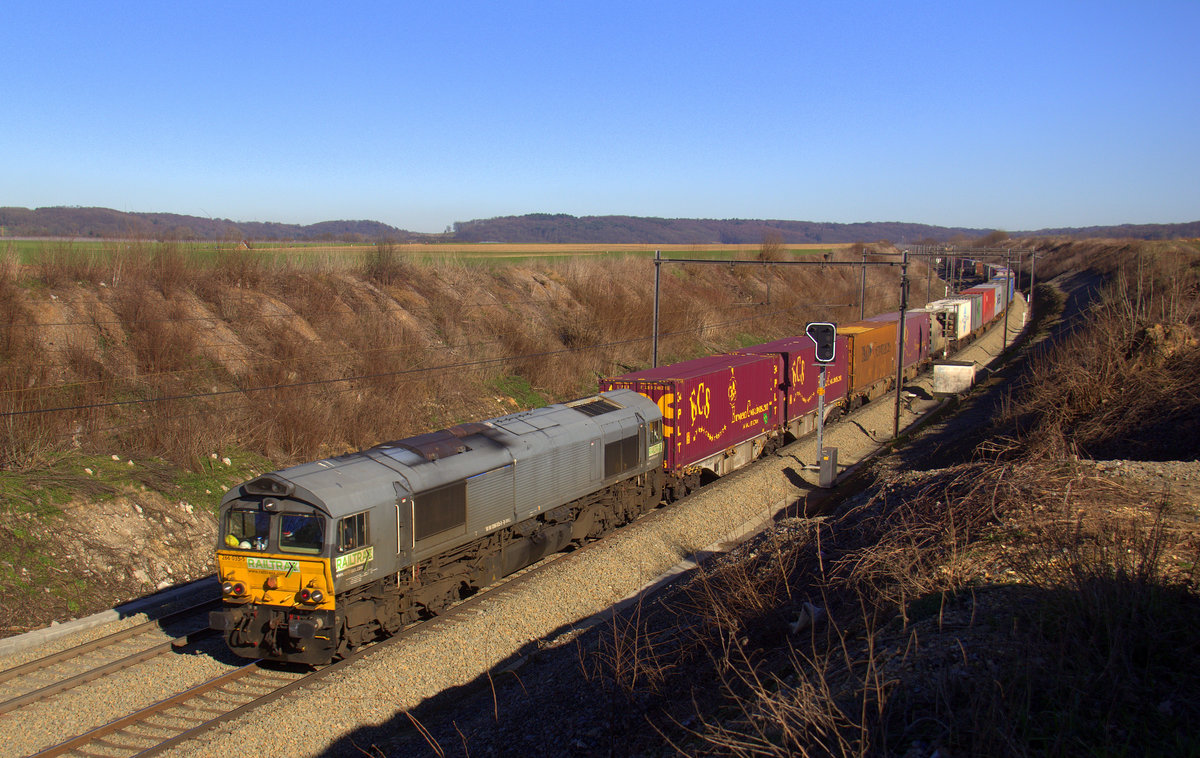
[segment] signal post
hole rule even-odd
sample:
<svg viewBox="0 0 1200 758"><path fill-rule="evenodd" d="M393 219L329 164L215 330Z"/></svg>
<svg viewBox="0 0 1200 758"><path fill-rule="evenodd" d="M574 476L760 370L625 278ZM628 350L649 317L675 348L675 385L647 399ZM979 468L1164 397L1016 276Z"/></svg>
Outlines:
<svg viewBox="0 0 1200 758"><path fill-rule="evenodd" d="M819 369L817 394L818 398L817 440L818 462L818 485L823 488L830 488L835 485L837 473L837 448L826 449L823 444L824 410L827 366L834 361L836 348L836 325L826 322L812 322L807 325L806 333L816 345L816 359Z"/></svg>

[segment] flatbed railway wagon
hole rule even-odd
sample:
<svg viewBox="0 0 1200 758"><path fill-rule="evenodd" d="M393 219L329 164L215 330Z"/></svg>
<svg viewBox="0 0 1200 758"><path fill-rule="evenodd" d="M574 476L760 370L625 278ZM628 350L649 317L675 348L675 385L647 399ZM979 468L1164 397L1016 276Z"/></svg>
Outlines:
<svg viewBox="0 0 1200 758"><path fill-rule="evenodd" d="M706 481L734 471L783 444L782 422L784 406L779 388L783 380L781 362L776 356L727 354L700 358L600 380L601 391L623 389L639 393L656 404L663 417L664 465L666 476L666 489L672 498L679 499Z"/></svg>
<svg viewBox="0 0 1200 758"><path fill-rule="evenodd" d="M782 381L779 387L783 403L783 422L786 433L793 438L798 438L815 430L817 426L818 392L820 365L816 361L816 347L811 338L805 335L785 338L736 350L735 354L775 356L780 361ZM835 360L826 366L825 412L826 420L842 412L849 384L848 359L848 339L840 334L835 341Z"/></svg>

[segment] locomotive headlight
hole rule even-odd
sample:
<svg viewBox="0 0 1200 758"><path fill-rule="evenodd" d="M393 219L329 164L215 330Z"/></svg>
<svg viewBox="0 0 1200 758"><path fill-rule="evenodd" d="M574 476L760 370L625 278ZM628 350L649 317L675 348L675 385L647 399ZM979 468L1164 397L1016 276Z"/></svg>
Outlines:
<svg viewBox="0 0 1200 758"><path fill-rule="evenodd" d="M316 589L303 588L300 592L299 595L301 602L315 604L319 604L323 602L324 596L320 590Z"/></svg>
<svg viewBox="0 0 1200 758"><path fill-rule="evenodd" d="M232 582L227 581L222 584L222 591L223 595L229 595L233 594L234 586Z"/></svg>

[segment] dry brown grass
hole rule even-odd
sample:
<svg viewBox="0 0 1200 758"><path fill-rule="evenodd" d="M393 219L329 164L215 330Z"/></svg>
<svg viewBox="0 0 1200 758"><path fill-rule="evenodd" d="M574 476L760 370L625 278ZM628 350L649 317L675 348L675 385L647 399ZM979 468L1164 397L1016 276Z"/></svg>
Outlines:
<svg viewBox="0 0 1200 758"><path fill-rule="evenodd" d="M1064 457L1101 417L1139 427L1153 410L1127 393L1063 391L1062 385L1088 377L1104 389L1139 366L1171 364L1130 349L1130 298L1109 295L1070 350L1049 358L1023 396L1026 426L970 462L931 472L880 471L875 486L821 522L791 521L734 556L701 570L657 625L646 625L647 640L664 629L682 630L679 644L652 659L661 676L650 689L660 700L635 699L666 744L686 755L1030 755L1193 754L1200 749L1192 724L1200 712L1200 649L1190 637L1200 618L1200 537L1193 505L1162 494L1140 506L1131 491ZM1188 313L1197 296L1188 274L1170 268L1168 278L1185 288L1178 296L1165 293L1156 315ZM1176 391L1174 399L1152 387L1147 390L1163 407L1196 410L1200 400L1179 375L1160 386ZM613 671L630 669L633 658L608 663ZM1061 431L1049 444L1039 437L1047 427ZM619 650L639 649L627 639Z"/></svg>
<svg viewBox="0 0 1200 758"><path fill-rule="evenodd" d="M177 242L155 243L133 240L83 254L66 246L50 250L41 262L22 269L10 255L3 299L8 324L4 354L12 394L0 398L10 429L5 459L32 461L47 451L128 449L124 451L193 466L198 451L242 447L268 455L282 465L515 408L496 387L525 387L518 404L577 396L594 390L597 378L647 366L651 358L652 268L645 258L586 256L540 267L467 265L444 255L435 263L414 264L408 249L385 242L351 256L284 258L236 247L207 254ZM848 271L770 267L674 266L663 276L660 361L666 363L799 332L807 320L842 317L846 312L812 302L856 303L857 277ZM14 416L19 410L71 409Z"/></svg>
<svg viewBox="0 0 1200 758"><path fill-rule="evenodd" d="M884 483L837 516L818 524L795 521L700 572L657 620L632 612L613 621L581 656L590 686L622 716L611 727L637 734L636 714L644 714L664 742L686 755L855 756L949 753L955 755L1083 755L1196 749L1190 725L1199 712L1200 651L1188 636L1200 617L1195 585L1200 543L1195 534L1166 527L1160 511L1126 512L1119 489L1085 471L1036 461L1012 463L978 461L949 471L885 476ZM650 749L645 743L632 743L632 753Z"/></svg>
<svg viewBox="0 0 1200 758"><path fill-rule="evenodd" d="M1200 423L1193 412L1200 394L1200 254L1187 248L1166 250L1153 246L1131 252L1121 245L1119 265L1111 274L1111 283L1087 315L1088 325L1035 361L1027 378L1021 383L1002 420L1009 425L1008 434L1028 439L1035 450L1051 458L1075 455L1086 457L1132 457L1156 459L1193 458L1200 450ZM1114 257L1108 252L1100 257L1106 266Z"/></svg>

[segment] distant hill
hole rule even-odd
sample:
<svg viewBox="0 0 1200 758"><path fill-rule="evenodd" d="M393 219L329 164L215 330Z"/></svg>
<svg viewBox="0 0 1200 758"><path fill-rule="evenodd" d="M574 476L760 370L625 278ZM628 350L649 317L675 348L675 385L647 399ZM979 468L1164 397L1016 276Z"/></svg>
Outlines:
<svg viewBox="0 0 1200 758"><path fill-rule="evenodd" d="M116 238L232 240L248 239L259 240L328 240L369 241L382 238L404 241L427 238L427 235L405 231L377 221L363 220L326 221L308 225L287 224L271 222L235 222L228 219L216 219L168 213L130 213L104 208L60 207L33 208L0 207L0 224L6 236L33 236L87 238Z"/></svg>
<svg viewBox="0 0 1200 758"><path fill-rule="evenodd" d="M846 224L780 220L730 219L695 219L618 216L591 216L579 217L563 214L529 214L455 223L452 228L453 238L458 242L561 243L737 244L760 244L767 234L777 234L785 243L825 243L872 242L886 239L894 242L947 241L956 238L974 238L983 236L992 230L941 227L919 224L895 222L875 222Z"/></svg>
<svg viewBox="0 0 1200 758"><path fill-rule="evenodd" d="M977 240L997 230L938 226L899 222L829 223L782 220L722 219L692 219L619 216L591 216L579 217L563 214L528 214L455 223L452 228L452 238L459 242L554 243L753 244L762 242L767 234L777 234L786 243L839 243L889 241L899 244L932 243ZM1200 237L1200 220L1192 223L1132 225L1010 232L1010 236L1054 236L1159 239Z"/></svg>
<svg viewBox="0 0 1200 758"><path fill-rule="evenodd" d="M1097 226L1077 228L1043 229L1033 233L1039 236L1065 236L1085 238L1130 238L1147 240L1184 239L1200 238L1200 221L1183 223L1167 224L1128 224L1112 226Z"/></svg>
<svg viewBox="0 0 1200 758"><path fill-rule="evenodd" d="M829 223L784 220L663 218L626 216L582 216L540 213L457 222L444 234L429 234L407 231L372 220L341 220L302 225L267 222L238 222L168 213L131 213L102 208L62 207L36 208L4 207L0 209L0 232L7 236L42 237L235 240L364 241L387 239L399 242L431 241L529 243L756 244L775 234L785 243L838 243L887 241L910 244L976 240L996 231L899 222ZM1031 232L1008 232L1013 236L1048 235L1054 236L1159 239L1200 237L1200 221L1177 224L1151 224L1038 230Z"/></svg>

